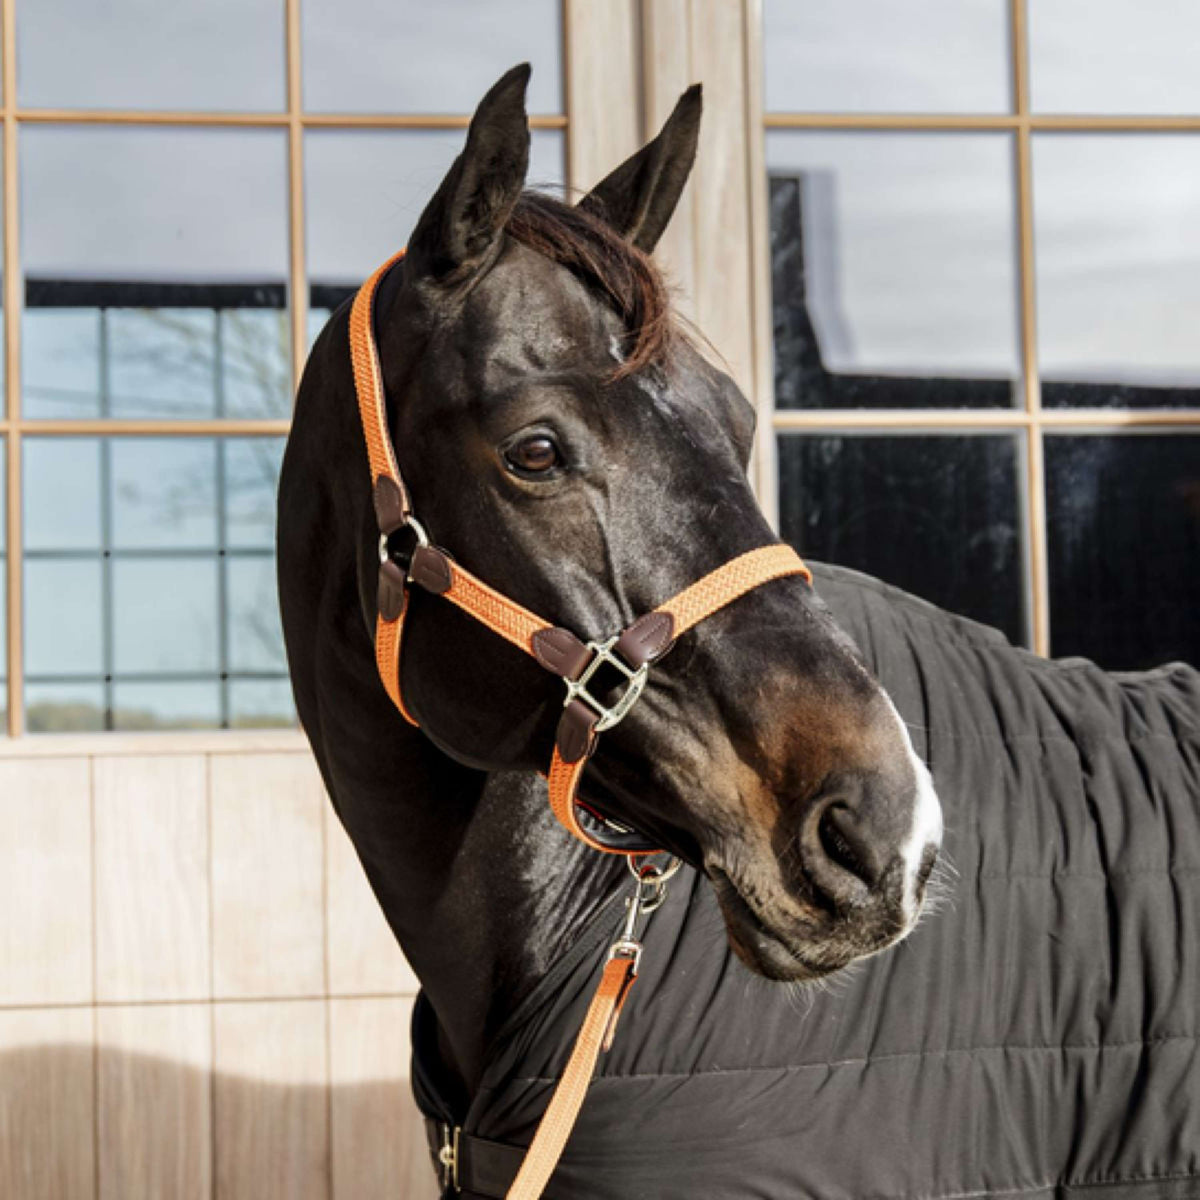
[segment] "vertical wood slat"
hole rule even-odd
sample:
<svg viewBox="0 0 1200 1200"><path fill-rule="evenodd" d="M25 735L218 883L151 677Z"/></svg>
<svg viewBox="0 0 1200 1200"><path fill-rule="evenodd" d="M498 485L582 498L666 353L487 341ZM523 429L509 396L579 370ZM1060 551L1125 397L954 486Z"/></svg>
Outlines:
<svg viewBox="0 0 1200 1200"><path fill-rule="evenodd" d="M754 396L754 346L750 287L752 278L749 194L747 189L745 39L741 4L722 0L691 0L691 56L693 72L705 85L705 113L694 177L696 266L696 322L724 358L734 379L748 396Z"/></svg>
<svg viewBox="0 0 1200 1200"><path fill-rule="evenodd" d="M689 0L656 0L642 5L642 35L645 121L642 131L643 141L655 136L685 89L699 79L692 70L689 28ZM694 237L696 186L689 180L677 209L653 255L677 291L677 307L684 316L695 322L696 257ZM706 92L705 105L710 101Z"/></svg>
<svg viewBox="0 0 1200 1200"><path fill-rule="evenodd" d="M327 1107L326 1002L317 1000L218 1004L214 1008L215 1109L215 1200L330 1200Z"/></svg>
<svg viewBox="0 0 1200 1200"><path fill-rule="evenodd" d="M88 1003L93 997L92 861L89 770L86 758L0 761L0 827L7 831L0 843L0 1002L8 1004Z"/></svg>
<svg viewBox="0 0 1200 1200"><path fill-rule="evenodd" d="M216 997L319 995L325 992L322 815L325 798L315 766L308 755L260 755L212 756L211 767L212 878L213 884L213 992Z"/></svg>
<svg viewBox="0 0 1200 1200"><path fill-rule="evenodd" d="M341 999L331 1001L332 1172L333 1200L434 1200L438 1193L428 1154L423 1123L414 1101L408 1079L410 999Z"/></svg>
<svg viewBox="0 0 1200 1200"><path fill-rule="evenodd" d="M583 191L594 185L640 145L641 124L639 99L641 66L637 49L638 20L635 0L564 0L568 168L568 187Z"/></svg>
<svg viewBox="0 0 1200 1200"><path fill-rule="evenodd" d="M328 984L330 993L336 996L397 993L414 994L418 987L417 979L402 953L374 895L353 846L329 802L323 804L325 827L327 892Z"/></svg>
<svg viewBox="0 0 1200 1200"><path fill-rule="evenodd" d="M94 762L97 999L107 1001L182 1000L208 997L210 966L206 763L201 755L151 758L97 757Z"/></svg>
<svg viewBox="0 0 1200 1200"><path fill-rule="evenodd" d="M1036 285L1032 145L1032 132L1029 117L1029 60L1026 0L1010 0L1010 39L1014 109L1018 121L1015 135L1021 348L1025 408L1031 419L1026 431L1026 517L1029 549L1028 562L1031 603L1032 644L1035 652L1043 656L1050 654L1049 579L1044 468L1044 438L1039 419L1042 412L1037 337Z"/></svg>
<svg viewBox="0 0 1200 1200"><path fill-rule="evenodd" d="M93 1076L93 1015L89 1009L0 1011L0 1195L10 1200L93 1200L95 1193L95 1102Z"/></svg>
<svg viewBox="0 0 1200 1200"><path fill-rule="evenodd" d="M16 0L0 0L0 51L3 73L3 322L5 414L10 424L5 446L6 468L5 526L7 559L4 583L7 603L7 730L10 737L18 737L24 732L23 689L23 597L21 567L22 528L21 513L21 439L18 423L21 407L20 326L23 298L19 254L19 201L16 66Z"/></svg>
<svg viewBox="0 0 1200 1200"><path fill-rule="evenodd" d="M211 1094L212 1051L208 1005L105 1006L97 1014L99 1200L127 1200L131 1197L170 1197L174 1200L209 1200L211 1195L212 1129Z"/></svg>
<svg viewBox="0 0 1200 1200"><path fill-rule="evenodd" d="M307 278L304 179L304 131L302 123L301 21L299 0L285 0L288 131L289 191L289 259L293 394L298 388L307 353L308 283Z"/></svg>
<svg viewBox="0 0 1200 1200"><path fill-rule="evenodd" d="M772 528L778 530L779 514L777 443L772 423L774 414L774 369L772 292L770 262L770 223L764 129L764 81L761 0L741 0L745 51L744 113L750 238L750 308L752 332L752 364L753 390L749 397L755 407L758 421L751 476L758 500Z"/></svg>

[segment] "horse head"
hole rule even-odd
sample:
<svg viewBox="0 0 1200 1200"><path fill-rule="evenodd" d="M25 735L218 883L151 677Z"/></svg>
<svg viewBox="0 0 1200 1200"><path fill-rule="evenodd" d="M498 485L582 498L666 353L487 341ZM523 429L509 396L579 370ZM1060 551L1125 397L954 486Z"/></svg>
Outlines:
<svg viewBox="0 0 1200 1200"><path fill-rule="evenodd" d="M529 137L524 98L528 67L508 72L479 104L462 152L418 222L405 258L389 273L378 295L376 329L397 455L418 515L438 544L491 587L585 639L603 639L733 557L776 541L747 484L755 412L726 372L711 364L674 320L662 278L648 257L675 209L695 156L701 106L699 87L687 91L659 135L573 206L525 190ZM592 808L634 829L707 873L716 890L733 948L751 968L773 979L812 979L884 947L911 929L941 837L941 812L927 771L893 705L805 579L793 576L760 586L687 632L651 670L644 693L623 722L604 736L580 793ZM448 603L416 591L410 603L402 662L403 698L429 738L450 757L483 770L546 770L562 705L562 682ZM375 577L369 552L359 570L363 606L373 620Z"/></svg>

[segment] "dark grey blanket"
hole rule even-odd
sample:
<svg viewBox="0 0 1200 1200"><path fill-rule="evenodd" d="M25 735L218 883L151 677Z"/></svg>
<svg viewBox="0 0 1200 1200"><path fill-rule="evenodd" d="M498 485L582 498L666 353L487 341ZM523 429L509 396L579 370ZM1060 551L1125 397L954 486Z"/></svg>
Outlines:
<svg viewBox="0 0 1200 1200"><path fill-rule="evenodd" d="M791 1198L1139 1197L1200 1196L1200 710L1200 673L1180 663L1141 674L1109 675L1083 660L1046 662L1011 647L1000 635L853 572L818 567L817 588L880 675L932 768L946 815L945 851L959 872L950 899L903 943L820 990L799 992L753 977L731 956L708 884L685 872L649 928L640 977L547 1196L620 1200ZM468 1133L518 1146L528 1143L573 1043L617 915L614 911L587 934L509 1024L464 1124ZM418 1073L429 1076L428 1041L417 1028ZM432 1112L430 1089L418 1087L419 1099Z"/></svg>

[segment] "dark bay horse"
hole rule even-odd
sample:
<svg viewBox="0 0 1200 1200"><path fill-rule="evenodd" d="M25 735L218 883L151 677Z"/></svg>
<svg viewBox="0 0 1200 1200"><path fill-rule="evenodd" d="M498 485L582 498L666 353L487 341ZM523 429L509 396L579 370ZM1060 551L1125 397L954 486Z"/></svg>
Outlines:
<svg viewBox="0 0 1200 1200"><path fill-rule="evenodd" d="M700 89L687 92L660 135L573 208L523 191L529 138L523 99L528 69L515 68L481 101L462 152L418 223L405 258L382 284L375 321L398 458L430 534L478 577L563 626L591 637L615 629L733 556L774 540L746 483L753 412L734 384L673 330L663 283L647 258L673 211L695 156ZM346 310L338 311L316 343L303 378L280 484L279 572L286 641L299 711L338 813L352 836L377 895L431 1002L465 1095L477 1085L488 1039L618 885L623 873L613 862L572 844L549 819L543 779L563 688L497 637L431 597L414 595L403 659L403 691L421 732L401 721L379 684L372 649L377 541L367 465L351 380ZM656 669L644 698L602 745L583 787L595 804L706 873L718 888L732 943L751 968L777 979L812 979L893 942L914 924L940 833L940 813L927 772L889 700L811 589L800 580L776 580L688 633Z"/></svg>
<svg viewBox="0 0 1200 1200"><path fill-rule="evenodd" d="M587 803L689 863L645 933L641 973L546 1195L562 1197L873 1197L1176 1198L1200 1193L1200 674L1181 663L1138 675L1107 675L1084 661L1040 661L987 630L855 573L815 565L815 592L797 575L760 586L678 638L624 722L606 734L583 780ZM459 157L419 222L406 257L383 278L374 320L396 453L430 537L491 586L582 637L602 638L736 555L773 541L745 482L753 413L737 389L678 333L650 253L676 205L694 156L701 98L689 90L659 136L572 208L522 191L529 145L523 98L527 69L513 70L482 101ZM503 1197L560 1074L619 917L625 867L572 839L550 816L543 776L562 706L562 682L443 599L413 588L402 665L403 697L421 729L406 724L386 694L373 658L379 542L343 307L318 339L304 376L280 486L279 569L285 633L299 712L334 804L423 989L414 1014L414 1085L438 1146L461 1144L446 1196ZM942 829L928 761L947 806L947 847L962 876L947 910L888 952L915 924Z"/></svg>

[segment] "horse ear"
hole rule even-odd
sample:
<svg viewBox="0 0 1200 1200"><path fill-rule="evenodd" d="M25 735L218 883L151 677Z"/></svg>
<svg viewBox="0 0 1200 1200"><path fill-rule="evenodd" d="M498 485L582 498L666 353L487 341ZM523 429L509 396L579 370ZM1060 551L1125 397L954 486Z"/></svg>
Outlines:
<svg viewBox="0 0 1200 1200"><path fill-rule="evenodd" d="M579 202L578 207L602 219L647 254L653 250L673 214L695 159L702 107L701 84L694 84L685 91L657 137L610 174Z"/></svg>
<svg viewBox="0 0 1200 1200"><path fill-rule="evenodd" d="M507 71L482 98L470 123L465 146L420 217L408 245L407 264L418 276L443 281L469 276L487 260L524 186L529 156L529 132L524 96L532 68L526 62Z"/></svg>

